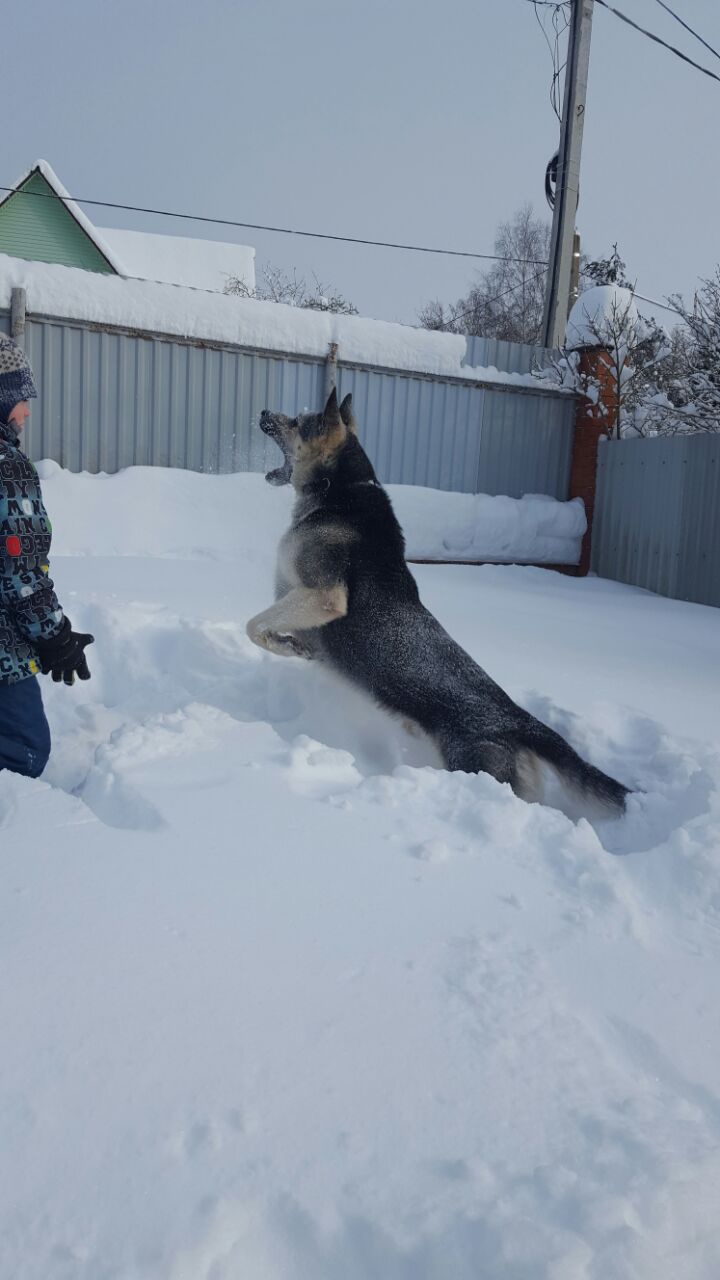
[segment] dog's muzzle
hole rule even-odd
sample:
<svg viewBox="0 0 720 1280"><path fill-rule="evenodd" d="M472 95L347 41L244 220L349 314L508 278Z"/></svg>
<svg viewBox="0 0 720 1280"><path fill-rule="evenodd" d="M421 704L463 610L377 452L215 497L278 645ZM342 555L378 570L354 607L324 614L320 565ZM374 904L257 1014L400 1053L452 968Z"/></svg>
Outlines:
<svg viewBox="0 0 720 1280"><path fill-rule="evenodd" d="M259 424L262 431L266 434L276 438L279 429L274 415L269 410L265 409L260 414Z"/></svg>

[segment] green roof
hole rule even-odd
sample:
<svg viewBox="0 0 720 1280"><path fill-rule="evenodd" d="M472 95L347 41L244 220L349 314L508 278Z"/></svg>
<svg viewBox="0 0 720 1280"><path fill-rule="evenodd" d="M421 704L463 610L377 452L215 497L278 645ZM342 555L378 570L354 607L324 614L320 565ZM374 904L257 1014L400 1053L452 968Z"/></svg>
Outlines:
<svg viewBox="0 0 720 1280"><path fill-rule="evenodd" d="M0 205L0 253L27 260L55 263L102 273L117 274L114 266L102 252L86 229L72 211L72 202L64 203L39 169L35 168Z"/></svg>

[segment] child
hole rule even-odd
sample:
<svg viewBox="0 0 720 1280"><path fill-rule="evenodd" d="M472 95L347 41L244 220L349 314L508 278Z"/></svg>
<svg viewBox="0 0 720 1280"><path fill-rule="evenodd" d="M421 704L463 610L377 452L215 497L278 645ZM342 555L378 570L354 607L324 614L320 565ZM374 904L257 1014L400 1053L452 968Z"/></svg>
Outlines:
<svg viewBox="0 0 720 1280"><path fill-rule="evenodd" d="M47 558L51 541L51 527L44 508L37 471L19 447L19 436L29 415L28 400L37 396L29 363L23 351L11 339L0 335L0 771L6 769L33 777L41 775L50 753L50 733L36 676L39 671L71 685L76 675L83 680L91 678L83 649L94 640L91 635L74 633L60 606L48 574Z"/></svg>

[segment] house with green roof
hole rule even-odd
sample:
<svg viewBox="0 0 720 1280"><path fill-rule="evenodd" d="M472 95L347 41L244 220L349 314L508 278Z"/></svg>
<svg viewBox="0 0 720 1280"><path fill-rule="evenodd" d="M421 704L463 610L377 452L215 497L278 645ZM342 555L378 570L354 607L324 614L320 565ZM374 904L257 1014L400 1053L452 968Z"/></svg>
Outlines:
<svg viewBox="0 0 720 1280"><path fill-rule="evenodd" d="M0 201L0 253L16 258L63 265L106 274L125 275L124 270L116 256L63 186L48 163L39 159Z"/></svg>
<svg viewBox="0 0 720 1280"><path fill-rule="evenodd" d="M38 160L0 200L0 255L16 260L65 266L107 276L148 280L221 294L230 279L242 279L251 293L255 282L255 251L245 245L126 229L98 228L69 194L47 161Z"/></svg>

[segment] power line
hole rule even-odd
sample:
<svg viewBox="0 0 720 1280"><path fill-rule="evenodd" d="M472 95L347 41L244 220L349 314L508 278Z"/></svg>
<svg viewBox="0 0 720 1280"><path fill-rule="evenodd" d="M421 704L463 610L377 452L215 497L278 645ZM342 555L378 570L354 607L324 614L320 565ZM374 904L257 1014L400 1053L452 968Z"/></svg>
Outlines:
<svg viewBox="0 0 720 1280"><path fill-rule="evenodd" d="M657 3L665 10L684 28L691 34L706 48L716 57L720 60L720 53L711 45L667 4L664 0L657 0Z"/></svg>
<svg viewBox="0 0 720 1280"><path fill-rule="evenodd" d="M501 300L513 292L523 287L528 287L538 282L545 274L544 269L529 280L521 280L492 298L484 300L481 305L486 308ZM464 311L456 314L451 319L436 327L434 331L445 331L449 325L456 324L469 316L477 313L479 307L470 307ZM469 336L483 336L481 335L465 335Z"/></svg>
<svg viewBox="0 0 720 1280"><path fill-rule="evenodd" d="M55 194L40 192L31 192L0 185L0 191L31 198L70 200L75 203L142 213L225 226L339 242L449 256L505 262L524 263L528 265L545 265L539 260L529 260L505 257L499 255L376 240L242 222L235 220L136 206L80 197L61 197Z"/></svg>
<svg viewBox="0 0 720 1280"><path fill-rule="evenodd" d="M501 300L524 285L529 286L538 282L545 275L544 271L536 274L529 281L520 281L501 293L490 299L485 300L482 305L488 307ZM672 313L676 315L680 315L678 308L640 294L634 287L630 291L634 297L654 306ZM457 324L467 317L477 313L478 307L472 307L457 314L443 324L438 326L435 331L446 331L449 325ZM481 335L467 335L471 336L483 336Z"/></svg>
<svg viewBox="0 0 720 1280"><path fill-rule="evenodd" d="M551 57L553 73L550 88L550 102L555 115L560 123L562 118L558 99L560 78L565 67L565 63L561 62L560 51L560 39L570 25L566 10L562 5L553 3L549 5L543 0L530 0L533 4L535 17L547 45ZM540 15L540 7L551 7L553 11L551 16L551 20L554 32L554 41L551 41Z"/></svg>
<svg viewBox="0 0 720 1280"><path fill-rule="evenodd" d="M678 49L653 33L644 28L605 0L597 0L597 2L631 27L643 34L656 43L662 46L693 67L714 80L720 82L720 76L707 68L696 62Z"/></svg>
<svg viewBox="0 0 720 1280"><path fill-rule="evenodd" d="M646 297L633 289L632 291L633 296L656 307L673 313L677 315L680 313L676 307L671 306L666 303L659 302L658 300Z"/></svg>

